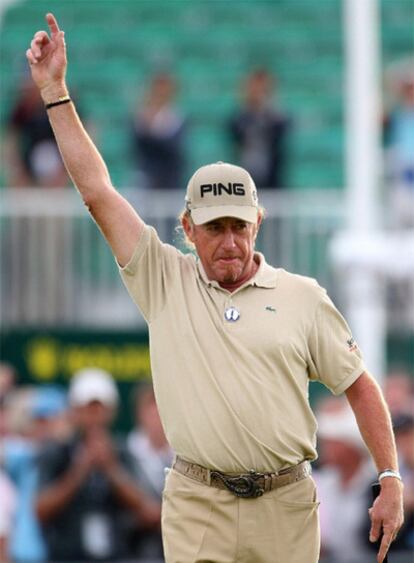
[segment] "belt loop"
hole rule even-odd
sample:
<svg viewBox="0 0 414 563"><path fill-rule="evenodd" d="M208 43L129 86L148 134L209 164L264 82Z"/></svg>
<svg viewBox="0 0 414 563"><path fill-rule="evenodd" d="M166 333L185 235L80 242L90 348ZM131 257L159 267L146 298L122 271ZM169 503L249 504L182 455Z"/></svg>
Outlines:
<svg viewBox="0 0 414 563"><path fill-rule="evenodd" d="M206 472L205 476L206 480L206 484L209 486L211 486L211 470L207 468L206 467Z"/></svg>

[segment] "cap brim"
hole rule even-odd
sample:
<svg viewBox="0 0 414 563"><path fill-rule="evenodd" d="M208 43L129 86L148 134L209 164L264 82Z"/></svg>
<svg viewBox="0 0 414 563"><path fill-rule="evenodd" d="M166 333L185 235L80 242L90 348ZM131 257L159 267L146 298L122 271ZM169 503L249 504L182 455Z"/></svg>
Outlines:
<svg viewBox="0 0 414 563"><path fill-rule="evenodd" d="M89 390L89 389L71 393L70 398L71 406L84 406L93 402L98 402L109 407L116 407L118 401L116 395L111 394L106 392L98 392L95 390Z"/></svg>
<svg viewBox="0 0 414 563"><path fill-rule="evenodd" d="M191 209L191 217L195 225L199 225L224 217L233 217L252 223L256 223L258 216L258 210L256 206L227 205L225 206L215 206Z"/></svg>
<svg viewBox="0 0 414 563"><path fill-rule="evenodd" d="M95 396L75 397L71 400L71 405L75 407L82 407L87 405L91 403L98 402L105 406L110 407L117 407L117 401L113 398L99 396L93 395Z"/></svg>

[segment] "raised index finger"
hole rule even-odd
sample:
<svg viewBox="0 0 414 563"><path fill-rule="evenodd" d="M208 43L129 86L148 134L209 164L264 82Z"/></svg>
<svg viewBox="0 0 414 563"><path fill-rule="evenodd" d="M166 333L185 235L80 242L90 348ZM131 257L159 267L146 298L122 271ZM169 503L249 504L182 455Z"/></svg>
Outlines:
<svg viewBox="0 0 414 563"><path fill-rule="evenodd" d="M48 24L52 38L56 37L60 30L59 26L55 17L52 13L48 13L46 16L46 20Z"/></svg>

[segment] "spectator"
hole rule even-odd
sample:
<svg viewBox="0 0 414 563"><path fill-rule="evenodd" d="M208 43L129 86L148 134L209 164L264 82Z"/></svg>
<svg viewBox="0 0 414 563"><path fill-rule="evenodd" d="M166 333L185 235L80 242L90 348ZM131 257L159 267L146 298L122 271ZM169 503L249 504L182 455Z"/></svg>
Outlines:
<svg viewBox="0 0 414 563"><path fill-rule="evenodd" d="M33 433L41 447L46 446L49 441L60 440L64 440L71 432L70 422L68 417L66 393L62 389L57 386L45 386L39 388L34 395L32 409Z"/></svg>
<svg viewBox="0 0 414 563"><path fill-rule="evenodd" d="M133 431L129 434L127 442L128 448L138 467L139 480L141 487L157 501L161 508L161 500L165 477L165 469L172 465L173 453L167 442L161 423L152 386L144 383L138 390L135 403L135 413L136 425ZM161 534L157 531L152 534L144 533L136 529L132 539L133 555L142 559L157 558L161 559L163 555Z"/></svg>
<svg viewBox="0 0 414 563"><path fill-rule="evenodd" d="M13 485L10 480L1 467L0 468L0 500L1 498L0 507L0 561L3 563L8 563L9 559L9 552L8 545L13 523L16 505L16 493Z"/></svg>
<svg viewBox="0 0 414 563"><path fill-rule="evenodd" d="M8 424L6 408L6 403L12 392L16 381L16 372L13 366L7 363L0 362L0 440L7 435L8 431Z"/></svg>
<svg viewBox="0 0 414 563"><path fill-rule="evenodd" d="M401 550L406 551L412 554L414 553L414 415L406 413L400 415L394 419L394 429L399 457L400 469L404 484L403 500L404 504L405 522L397 537L393 551Z"/></svg>
<svg viewBox="0 0 414 563"><path fill-rule="evenodd" d="M283 188L287 186L286 168L288 135L291 124L289 118L278 109L274 108L272 97L275 86L275 80L267 70L259 69L249 74L245 82L244 101L243 107L231 118L229 125L230 134L236 150L236 162L247 169L255 180L257 188Z"/></svg>
<svg viewBox="0 0 414 563"><path fill-rule="evenodd" d="M133 145L135 158L142 176L142 183L145 188L157 189L178 188L182 187L184 167L184 146L186 126L186 121L174 107L173 102L176 92L176 83L172 76L164 73L153 77L142 108L140 103L140 106L134 118L133 129Z"/></svg>
<svg viewBox="0 0 414 563"><path fill-rule="evenodd" d="M391 109L385 117L384 130L384 137L387 154L387 165L391 194L391 205L394 210L397 227L414 227L414 78L413 61L410 61L406 68L403 64L392 77L392 84L395 100Z"/></svg>
<svg viewBox="0 0 414 563"><path fill-rule="evenodd" d="M48 387L38 389L22 387L15 390L9 397L6 408L6 429L7 433L4 439L4 466L16 489L16 508L13 527L9 539L9 550L11 559L15 562L30 563L45 561L47 553L46 548L34 509L34 501L37 488L38 475L37 462L39 451L47 441L56 435L55 430L61 426L62 413L65 409L65 401L62 392L56 388Z"/></svg>
<svg viewBox="0 0 414 563"><path fill-rule="evenodd" d="M389 373L385 379L384 384L384 396L393 419L402 414L408 414L414 412L414 390L413 381L409 374L403 370L396 370Z"/></svg>
<svg viewBox="0 0 414 563"><path fill-rule="evenodd" d="M404 484L403 498L404 512L404 523L392 545L389 561L396 561L400 563L410 563L413 561L414 545L414 417L412 413L405 412L393 416L393 426L396 440L400 471ZM369 522L366 522L366 527L362 531L363 537L368 547L372 552L376 552L377 546L367 542L369 526ZM366 509L370 503L371 491L367 489L366 498Z"/></svg>
<svg viewBox="0 0 414 563"><path fill-rule="evenodd" d="M110 374L101 370L89 368L80 371L73 376L69 391L69 401L72 408L73 435L64 441L50 444L40 459L40 481L37 502L37 512L43 528L49 551L50 558L54 561L117 561L127 555L126 536L131 518L152 529L159 527L160 515L159 506L143 494L136 486L130 457L121 443L116 443L111 436L109 428L115 414L119 399L115 384Z"/></svg>
<svg viewBox="0 0 414 563"><path fill-rule="evenodd" d="M313 473L318 487L320 504L321 542L322 553L336 563L360 563L367 551L361 532L368 517L366 501L366 492L370 483L375 480L376 472L368 456L368 452L360 434L352 411L342 399L329 398L320 412L318 419L321 459L321 468Z"/></svg>
<svg viewBox="0 0 414 563"><path fill-rule="evenodd" d="M23 84L16 103L11 112L8 125L8 140L7 145L9 153L7 159L9 171L9 185L16 187L62 187L67 185L68 177L66 172L53 135L43 103L38 91L31 80L26 80Z"/></svg>
<svg viewBox="0 0 414 563"><path fill-rule="evenodd" d="M16 382L16 371L14 367L10 364L2 362L0 362L0 400L6 399L7 395L11 392Z"/></svg>

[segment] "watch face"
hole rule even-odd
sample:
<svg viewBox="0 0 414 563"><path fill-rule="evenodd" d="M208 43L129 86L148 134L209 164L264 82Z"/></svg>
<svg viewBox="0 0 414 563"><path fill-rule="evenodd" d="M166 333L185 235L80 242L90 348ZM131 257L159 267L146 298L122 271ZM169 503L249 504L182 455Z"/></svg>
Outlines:
<svg viewBox="0 0 414 563"><path fill-rule="evenodd" d="M225 310L224 315L225 319L229 322L234 322L238 321L240 317L240 313L235 307L231 306L232 307L229 307Z"/></svg>

